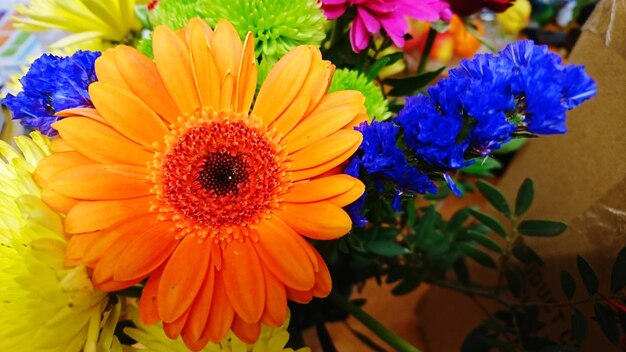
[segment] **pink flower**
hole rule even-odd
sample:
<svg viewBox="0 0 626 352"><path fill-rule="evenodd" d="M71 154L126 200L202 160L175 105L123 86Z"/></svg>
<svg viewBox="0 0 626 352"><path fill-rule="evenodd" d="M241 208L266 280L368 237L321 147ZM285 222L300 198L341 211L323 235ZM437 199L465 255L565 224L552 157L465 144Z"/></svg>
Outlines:
<svg viewBox="0 0 626 352"><path fill-rule="evenodd" d="M352 6L356 7L356 16L350 29L350 41L354 52L359 52L368 47L370 37L374 34L379 33L382 27L396 46L403 47L405 42L404 36L408 31L408 25L406 21L406 17L432 22L441 19L447 21L451 18L452 13L447 2L443 0L320 0L324 12L328 19L335 19L343 15L348 7Z"/></svg>

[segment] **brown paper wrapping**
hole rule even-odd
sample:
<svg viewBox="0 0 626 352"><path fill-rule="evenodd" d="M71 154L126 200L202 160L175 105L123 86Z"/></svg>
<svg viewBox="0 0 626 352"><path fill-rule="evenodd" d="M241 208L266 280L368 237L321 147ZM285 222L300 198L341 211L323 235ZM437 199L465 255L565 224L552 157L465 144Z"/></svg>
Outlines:
<svg viewBox="0 0 626 352"><path fill-rule="evenodd" d="M586 70L597 82L599 95L568 114L568 134L561 136L551 136L532 140L516 156L499 184L509 199L514 199L518 187L526 177L532 178L535 185L535 201L526 218L561 220L569 224L568 230L557 238L527 239L527 243L538 252L546 263L542 268L530 266L523 268L530 286L527 301L551 304L568 301L560 288L559 273L563 268L577 277L576 254L584 257L595 270L600 281L600 292L609 293L610 271L618 251L626 245L626 0L602 0L584 27L582 34L569 59L570 63L585 65ZM432 290L418 303L417 312L423 334L427 337L428 352L458 351L465 336L485 318L484 313L477 309L471 300L458 294L437 288ZM542 309L542 320L550 324L543 330L543 335L565 343L571 342L570 317L571 308L549 306ZM596 323L590 320L588 338L582 351L611 351L616 350L601 333ZM482 282L495 282L490 272L473 270L472 276ZM585 299L588 295L579 279L574 300ZM593 305L589 302L578 307L589 316L593 316ZM498 305L488 305L487 309L497 309Z"/></svg>

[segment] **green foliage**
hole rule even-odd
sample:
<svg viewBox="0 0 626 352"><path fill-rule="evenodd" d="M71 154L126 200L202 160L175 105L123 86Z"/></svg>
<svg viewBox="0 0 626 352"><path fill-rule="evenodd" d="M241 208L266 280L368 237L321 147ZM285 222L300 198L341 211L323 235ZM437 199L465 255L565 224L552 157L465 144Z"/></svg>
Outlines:
<svg viewBox="0 0 626 352"><path fill-rule="evenodd" d="M585 259L580 256L577 256L577 265L579 273L582 279L586 289L591 296L596 293L599 287L599 282L597 276L592 268Z"/></svg>
<svg viewBox="0 0 626 352"><path fill-rule="evenodd" d="M383 84L393 87L388 94L391 96L399 96L397 97L415 95L419 90L425 87L440 74L445 68L445 66L436 70L422 73L416 75L399 78L390 78L383 80Z"/></svg>
<svg viewBox="0 0 626 352"><path fill-rule="evenodd" d="M534 191L533 184L532 180L527 178L524 181L518 191L516 199L515 210L515 215L520 216L524 214L528 210L532 204L534 196Z"/></svg>
<svg viewBox="0 0 626 352"><path fill-rule="evenodd" d="M616 344L619 342L619 327L615 315L608 305L601 303L594 303L594 311L597 322L605 336L613 343Z"/></svg>
<svg viewBox="0 0 626 352"><path fill-rule="evenodd" d="M478 220L485 225L502 237L505 238L507 237L507 233L504 228L500 221L495 218L494 217L484 213L472 208L468 208L469 212Z"/></svg>
<svg viewBox="0 0 626 352"><path fill-rule="evenodd" d="M625 287L626 287L626 247L619 252L611 271L611 293L617 293Z"/></svg>
<svg viewBox="0 0 626 352"><path fill-rule="evenodd" d="M509 218L513 215L506 199L502 193L499 189L486 182L479 180L476 184L478 188L481 193L494 208Z"/></svg>
<svg viewBox="0 0 626 352"><path fill-rule="evenodd" d="M501 168L502 164L496 159L491 157L483 157L481 158L475 158L474 163L470 165L460 169L459 172L469 175L484 177L492 177L494 176L492 172Z"/></svg>
<svg viewBox="0 0 626 352"><path fill-rule="evenodd" d="M543 220L523 220L517 228L517 231L522 234L527 236L538 237L551 237L559 235L566 230L567 226L565 223L555 221Z"/></svg>
<svg viewBox="0 0 626 352"><path fill-rule="evenodd" d="M576 284L574 279L568 271L562 270L560 273L560 279L561 287L564 293L567 297L570 301L573 297L575 293L576 288Z"/></svg>
<svg viewBox="0 0 626 352"><path fill-rule="evenodd" d="M571 315L571 332L572 336L575 340L579 342L583 342L586 338L588 329L587 324L587 319L585 315L578 309L574 308Z"/></svg>

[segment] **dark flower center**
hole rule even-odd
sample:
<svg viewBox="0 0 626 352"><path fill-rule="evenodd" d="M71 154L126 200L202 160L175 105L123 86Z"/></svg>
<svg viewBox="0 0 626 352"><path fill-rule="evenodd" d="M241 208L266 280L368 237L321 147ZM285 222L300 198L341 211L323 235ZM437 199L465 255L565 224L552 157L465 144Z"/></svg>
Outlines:
<svg viewBox="0 0 626 352"><path fill-rule="evenodd" d="M212 191L221 196L231 192L236 194L238 191L238 185L246 180L249 175L243 156L239 155L232 156L227 152L215 152L207 155L197 179L206 191Z"/></svg>

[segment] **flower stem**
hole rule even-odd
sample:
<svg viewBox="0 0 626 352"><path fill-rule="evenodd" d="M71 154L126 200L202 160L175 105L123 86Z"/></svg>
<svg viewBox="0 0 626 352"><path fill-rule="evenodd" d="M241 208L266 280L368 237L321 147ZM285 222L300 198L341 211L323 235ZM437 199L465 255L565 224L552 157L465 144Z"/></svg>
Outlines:
<svg viewBox="0 0 626 352"><path fill-rule="evenodd" d="M424 72L426 68L431 51L436 37L438 33L434 28L430 28L425 45L420 58L418 69L418 74Z"/></svg>
<svg viewBox="0 0 626 352"><path fill-rule="evenodd" d="M397 351L402 352L420 352L420 350L403 339L387 328L359 307L353 304L345 297L333 291L328 295L332 302L338 306L343 310L353 316L384 341L391 346Z"/></svg>

